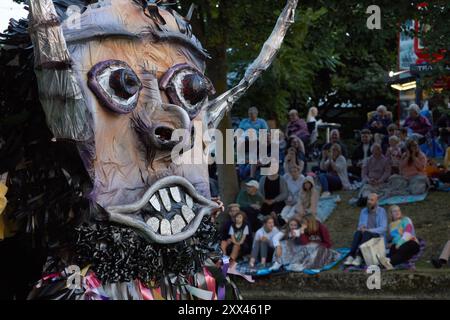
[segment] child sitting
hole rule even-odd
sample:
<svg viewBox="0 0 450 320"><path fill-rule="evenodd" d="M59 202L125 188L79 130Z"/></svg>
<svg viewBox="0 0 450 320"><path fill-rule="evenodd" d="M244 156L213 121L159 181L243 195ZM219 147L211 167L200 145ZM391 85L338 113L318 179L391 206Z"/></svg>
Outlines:
<svg viewBox="0 0 450 320"><path fill-rule="evenodd" d="M233 267L236 263L236 261L240 255L247 253L249 249L248 241L250 232L246 220L246 214L241 211L234 216L234 223L230 226L229 233L230 238L221 242L221 248L223 253L228 254L231 250L230 257L230 267Z"/></svg>
<svg viewBox="0 0 450 320"><path fill-rule="evenodd" d="M399 172L399 164L401 159L402 153L400 145L400 139L396 136L390 136L389 139L389 146L386 152L386 156L388 159L391 165L392 169L392 174L398 174Z"/></svg>

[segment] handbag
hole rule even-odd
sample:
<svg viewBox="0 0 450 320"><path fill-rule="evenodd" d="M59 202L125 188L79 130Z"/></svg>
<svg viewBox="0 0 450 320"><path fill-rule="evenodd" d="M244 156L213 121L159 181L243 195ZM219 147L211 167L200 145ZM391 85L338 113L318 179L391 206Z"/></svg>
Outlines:
<svg viewBox="0 0 450 320"><path fill-rule="evenodd" d="M377 257L385 257L386 253L385 242L383 237L376 237L378 238L373 238L359 246L364 259L367 266L375 265L379 265L379 262Z"/></svg>

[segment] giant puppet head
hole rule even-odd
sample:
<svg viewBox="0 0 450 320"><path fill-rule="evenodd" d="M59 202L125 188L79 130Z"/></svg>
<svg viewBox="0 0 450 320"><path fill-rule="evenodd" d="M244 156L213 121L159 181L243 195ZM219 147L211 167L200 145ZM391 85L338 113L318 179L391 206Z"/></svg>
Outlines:
<svg viewBox="0 0 450 320"><path fill-rule="evenodd" d="M202 123L204 129L215 128L225 113L272 62L293 19L297 0L289 0L278 20L273 32L265 44L259 56L249 67L242 81L229 91L213 99L215 92L212 84L205 74L205 61L210 58L192 32L188 20L169 8L156 5L155 1L133 0L121 0L92 2L55 0L31 0L29 29L34 47L35 70L38 80L40 100L46 115L47 123L56 140L68 140L75 142L93 185L89 198L96 208L95 219L133 230L150 243L165 245L182 242L194 235L205 217L219 207L210 199L207 164L174 164L170 153L176 143L190 144L195 121ZM83 4L79 15L68 15L61 9L72 3ZM177 129L185 129L186 135L179 141L172 141L172 133ZM183 154L187 159L192 149Z"/></svg>

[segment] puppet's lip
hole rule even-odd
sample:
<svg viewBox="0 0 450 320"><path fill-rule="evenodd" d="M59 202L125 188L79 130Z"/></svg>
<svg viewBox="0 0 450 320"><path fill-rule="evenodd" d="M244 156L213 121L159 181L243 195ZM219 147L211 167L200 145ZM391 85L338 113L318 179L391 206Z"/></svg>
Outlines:
<svg viewBox="0 0 450 320"><path fill-rule="evenodd" d="M168 244L180 242L189 238L197 231L204 216L209 215L215 210L219 208L218 204L207 199L198 193L190 182L183 177L175 176L171 176L159 180L150 187L141 199L131 204L119 206L107 207L106 210L109 214L111 221L133 228L149 241L164 244Z"/></svg>

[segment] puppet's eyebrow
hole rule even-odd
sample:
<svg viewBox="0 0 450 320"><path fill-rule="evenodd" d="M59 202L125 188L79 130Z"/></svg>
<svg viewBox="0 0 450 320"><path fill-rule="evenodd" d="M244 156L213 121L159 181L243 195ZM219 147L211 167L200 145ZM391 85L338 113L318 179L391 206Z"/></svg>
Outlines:
<svg viewBox="0 0 450 320"><path fill-rule="evenodd" d="M116 25L111 28L105 28L96 24L90 24L80 29L74 29L63 27L64 37L67 44L71 44L93 40L117 37L119 38L142 39L147 39L152 42L172 42L186 47L194 52L198 57L204 61L210 58L210 56L200 43L195 36L188 36L180 32L171 31L167 30L161 31L150 28L144 31L136 32L131 31L120 25Z"/></svg>

